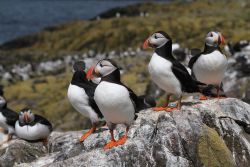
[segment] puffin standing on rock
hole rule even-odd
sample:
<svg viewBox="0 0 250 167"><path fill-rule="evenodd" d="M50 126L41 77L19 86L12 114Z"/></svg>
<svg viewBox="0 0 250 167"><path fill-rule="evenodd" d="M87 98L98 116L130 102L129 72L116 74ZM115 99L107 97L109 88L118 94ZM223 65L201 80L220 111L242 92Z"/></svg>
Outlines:
<svg viewBox="0 0 250 167"><path fill-rule="evenodd" d="M96 77L101 77L101 81L97 87L94 94L94 98L100 110L103 114L109 128L111 136L111 141L105 145L104 149L108 149L125 143L127 139L128 135L129 128L130 126L136 118L136 113L140 107L138 107L141 101L133 91L122 83L120 77L120 73L119 69L116 64L116 63L108 59L104 59L97 63L97 64L93 71L93 75L98 76ZM126 131L125 135L118 140L115 140L113 131L117 124L124 124L126 127Z"/></svg>
<svg viewBox="0 0 250 167"><path fill-rule="evenodd" d="M149 38L144 41L143 48L145 49L151 47L155 49L155 51L149 63L148 68L150 74L152 79L160 88L164 90L167 94L166 106L162 107L158 107L154 108L154 111L160 111L164 110L166 111L181 110L181 100L183 93L202 93L203 88L205 84L199 82L193 79L192 77L184 66L176 60L172 54L172 40L168 34L163 31L159 31L152 34ZM168 107L169 102L171 95L176 95L179 99L176 108L172 108Z"/></svg>
<svg viewBox="0 0 250 167"><path fill-rule="evenodd" d="M26 109L21 110L19 114L19 120L16 121L15 126L16 135L20 138L25 140L32 141L42 140L45 144L47 143L48 139L49 136L52 131L52 126L50 122L46 119L43 117L39 115L33 114L30 109L26 108Z"/></svg>
<svg viewBox="0 0 250 167"><path fill-rule="evenodd" d="M0 127L4 128L3 129L3 130L8 131L8 137L6 141L0 143L0 145L5 143L12 139L13 134L15 134L15 124L18 119L18 113L14 111L10 110L12 109L7 108L7 103L5 98L4 97L3 87L1 85L0 87Z"/></svg>
<svg viewBox="0 0 250 167"><path fill-rule="evenodd" d="M211 31L207 35L206 34L204 51L199 54L196 55L191 58L189 64L190 69L192 69L192 75L199 81L206 84L211 85L215 85L217 89L217 96L219 99L219 93L224 75L227 68L227 64L228 64L226 56L222 53L219 46L225 43L225 41L223 35L219 32ZM201 100L205 100L207 99L204 95L201 99Z"/></svg>
<svg viewBox="0 0 250 167"><path fill-rule="evenodd" d="M78 61L73 65L73 69L74 73L70 84L68 88L68 98L72 106L80 113L91 120L92 126L90 130L81 136L80 141L81 142L82 142L96 130L97 124L102 117L103 119L103 116L95 102L94 97L94 92L96 88L97 84L90 82L87 78L85 71L85 62L83 61ZM92 74L88 74L89 76ZM91 70L89 73L92 72Z"/></svg>

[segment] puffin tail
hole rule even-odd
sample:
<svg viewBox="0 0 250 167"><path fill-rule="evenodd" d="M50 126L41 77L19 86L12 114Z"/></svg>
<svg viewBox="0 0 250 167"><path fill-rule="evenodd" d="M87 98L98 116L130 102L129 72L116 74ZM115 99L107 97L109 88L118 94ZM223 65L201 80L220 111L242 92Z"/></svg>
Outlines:
<svg viewBox="0 0 250 167"><path fill-rule="evenodd" d="M206 87L202 89L202 94L208 97L217 97L218 95L217 96L217 91L216 87L212 85L210 85L206 86ZM220 90L219 96L222 97L227 97L225 93L224 92L223 88L221 85Z"/></svg>
<svg viewBox="0 0 250 167"><path fill-rule="evenodd" d="M140 95L142 96L138 96L138 101L136 109L137 113L138 112L141 110L148 109L146 108L151 108L156 106L156 101L154 97L145 95Z"/></svg>

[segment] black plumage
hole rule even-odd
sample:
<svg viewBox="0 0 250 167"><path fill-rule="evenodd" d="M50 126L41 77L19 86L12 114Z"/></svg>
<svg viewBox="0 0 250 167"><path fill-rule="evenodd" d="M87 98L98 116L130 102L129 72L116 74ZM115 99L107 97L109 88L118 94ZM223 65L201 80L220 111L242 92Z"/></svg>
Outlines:
<svg viewBox="0 0 250 167"><path fill-rule="evenodd" d="M78 70L74 72L71 82L72 85L75 85L79 87L84 89L84 90L88 96L89 105L92 107L97 114L99 118L103 118L103 116L98 107L94 99L94 93L97 86L98 85L94 83L89 81L88 80L86 77L86 73L82 70Z"/></svg>
<svg viewBox="0 0 250 167"><path fill-rule="evenodd" d="M204 84L199 82L192 78L192 77L187 70L186 67L176 60L172 54L172 42L171 38L167 35L164 36L169 40L164 46L163 46L159 48L156 48L155 52L160 56L166 59L172 63L171 69L175 76L179 81L180 82L182 91L187 93L202 92L202 91L199 86L200 85L206 85Z"/></svg>
<svg viewBox="0 0 250 167"><path fill-rule="evenodd" d="M18 113L12 110L7 107L7 103L4 97L4 93L3 88L1 85L0 92L0 97L2 102L1 106L2 105L0 108L0 111L2 114L6 119L6 124L8 124L10 126L14 127L15 125L15 123L18 119Z"/></svg>

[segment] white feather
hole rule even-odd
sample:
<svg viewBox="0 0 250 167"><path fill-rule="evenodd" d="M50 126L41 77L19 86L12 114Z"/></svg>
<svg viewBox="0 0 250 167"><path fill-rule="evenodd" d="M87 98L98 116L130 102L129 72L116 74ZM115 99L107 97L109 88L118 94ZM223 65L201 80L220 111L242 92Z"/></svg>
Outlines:
<svg viewBox="0 0 250 167"><path fill-rule="evenodd" d="M172 71L171 66L172 68L172 63L169 61L154 53L149 63L148 68L150 74L153 81L154 82L162 89L167 93L170 94L178 95L179 96L182 94L181 85L179 81L176 77Z"/></svg>
<svg viewBox="0 0 250 167"><path fill-rule="evenodd" d="M227 68L227 59L225 55L224 55L220 52L216 50L216 51L213 52L209 54L202 54L194 64L193 67L193 71L197 80L206 84L213 84L218 85L222 82L225 72Z"/></svg>
<svg viewBox="0 0 250 167"><path fill-rule="evenodd" d="M116 124L126 124L130 125L133 122L135 110L132 102L129 96L129 92L128 91L124 86L113 83L102 81L97 87L95 91L94 98L106 121L109 122Z"/></svg>
<svg viewBox="0 0 250 167"><path fill-rule="evenodd" d="M73 107L80 113L84 116L88 118L93 122L91 123L98 122L99 119L97 114L96 113L89 105L89 98L84 89L79 87L75 85L70 84L68 90L68 98Z"/></svg>
<svg viewBox="0 0 250 167"><path fill-rule="evenodd" d="M9 135L10 134L14 134L15 132L14 128L13 127L8 125L7 122L6 118L3 116L2 112L0 112L0 125L4 130L8 130Z"/></svg>
<svg viewBox="0 0 250 167"><path fill-rule="evenodd" d="M42 124L38 123L33 126L28 125L22 126L19 125L19 121L16 121L15 127L16 135L20 138L27 140L36 140L45 139L50 135L50 131L48 127Z"/></svg>

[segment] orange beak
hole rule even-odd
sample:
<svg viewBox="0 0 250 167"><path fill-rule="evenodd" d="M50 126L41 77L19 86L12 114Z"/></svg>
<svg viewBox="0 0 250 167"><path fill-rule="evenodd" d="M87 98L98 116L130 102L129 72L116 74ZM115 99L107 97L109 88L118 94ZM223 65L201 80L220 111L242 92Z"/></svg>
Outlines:
<svg viewBox="0 0 250 167"><path fill-rule="evenodd" d="M143 47L143 49L147 49L148 48L149 40L147 38L144 42Z"/></svg>
<svg viewBox="0 0 250 167"><path fill-rule="evenodd" d="M95 65L94 65L88 70L86 76L88 80L89 78L89 80L93 78L93 72L95 68Z"/></svg>
<svg viewBox="0 0 250 167"><path fill-rule="evenodd" d="M24 122L29 122L29 115L26 113L24 113Z"/></svg>
<svg viewBox="0 0 250 167"><path fill-rule="evenodd" d="M220 33L219 37L221 42L220 44L225 45L225 40L224 36Z"/></svg>

